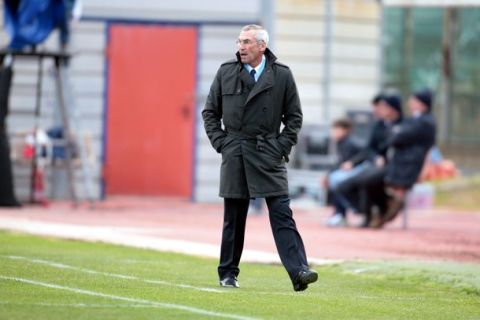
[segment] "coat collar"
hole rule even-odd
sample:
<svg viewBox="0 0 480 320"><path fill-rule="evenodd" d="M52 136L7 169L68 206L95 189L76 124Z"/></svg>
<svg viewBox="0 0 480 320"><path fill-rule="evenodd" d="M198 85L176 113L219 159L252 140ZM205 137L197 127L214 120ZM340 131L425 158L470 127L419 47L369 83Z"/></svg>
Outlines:
<svg viewBox="0 0 480 320"><path fill-rule="evenodd" d="M275 82L273 73L272 66L277 59L275 55L267 48L264 54L266 58L266 64L265 68L257 82L253 88L250 92L245 103L245 105L257 95L262 92L274 86ZM239 76L241 80L245 83L252 83L252 80L250 76L246 71L241 61L239 52L236 53L239 69Z"/></svg>

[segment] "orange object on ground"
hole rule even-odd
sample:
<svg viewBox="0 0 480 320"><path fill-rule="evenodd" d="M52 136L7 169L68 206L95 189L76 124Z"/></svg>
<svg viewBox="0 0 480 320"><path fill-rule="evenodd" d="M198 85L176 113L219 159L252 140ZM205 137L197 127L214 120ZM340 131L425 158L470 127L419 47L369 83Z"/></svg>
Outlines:
<svg viewBox="0 0 480 320"><path fill-rule="evenodd" d="M450 179L458 176L458 170L455 165L451 160L443 160L438 163L427 163L424 167L421 176L421 180L424 181L441 180Z"/></svg>

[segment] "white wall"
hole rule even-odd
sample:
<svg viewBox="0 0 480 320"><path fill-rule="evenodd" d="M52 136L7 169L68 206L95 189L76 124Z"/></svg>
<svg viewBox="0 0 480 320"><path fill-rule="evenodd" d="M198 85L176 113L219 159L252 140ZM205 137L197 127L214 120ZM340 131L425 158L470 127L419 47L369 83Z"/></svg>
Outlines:
<svg viewBox="0 0 480 320"><path fill-rule="evenodd" d="M330 69L331 75L330 89L331 101L331 120L343 116L346 110L364 108L368 108L370 99L376 92L378 88L380 69L380 16L379 7L376 1L362 0L332 0L333 6L332 40ZM297 82L304 112L304 123L320 124L325 123L322 86L324 80L325 34L325 2L321 0L277 0L276 5L276 53L280 60L291 67Z"/></svg>

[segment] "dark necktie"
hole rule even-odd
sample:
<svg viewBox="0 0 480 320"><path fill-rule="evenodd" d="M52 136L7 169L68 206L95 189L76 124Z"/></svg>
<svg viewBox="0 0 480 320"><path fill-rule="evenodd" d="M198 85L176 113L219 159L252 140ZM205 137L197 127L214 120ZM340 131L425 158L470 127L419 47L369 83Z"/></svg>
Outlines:
<svg viewBox="0 0 480 320"><path fill-rule="evenodd" d="M250 75L254 82L256 82L255 79L256 70L254 69L253 68L250 72Z"/></svg>

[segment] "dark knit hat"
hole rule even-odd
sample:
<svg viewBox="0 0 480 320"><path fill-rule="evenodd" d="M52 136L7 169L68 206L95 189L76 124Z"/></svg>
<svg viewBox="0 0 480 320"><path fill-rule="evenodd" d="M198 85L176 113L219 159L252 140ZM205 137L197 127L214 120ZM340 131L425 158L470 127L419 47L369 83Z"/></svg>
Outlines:
<svg viewBox="0 0 480 320"><path fill-rule="evenodd" d="M387 105L398 112L400 116L400 119L403 118L402 101L401 97L399 95L395 94L383 94L380 101L384 101Z"/></svg>
<svg viewBox="0 0 480 320"><path fill-rule="evenodd" d="M414 97L427 107L429 113L431 111L432 107L433 94L432 93L429 89L423 89L425 90L418 91L414 93L413 94Z"/></svg>

